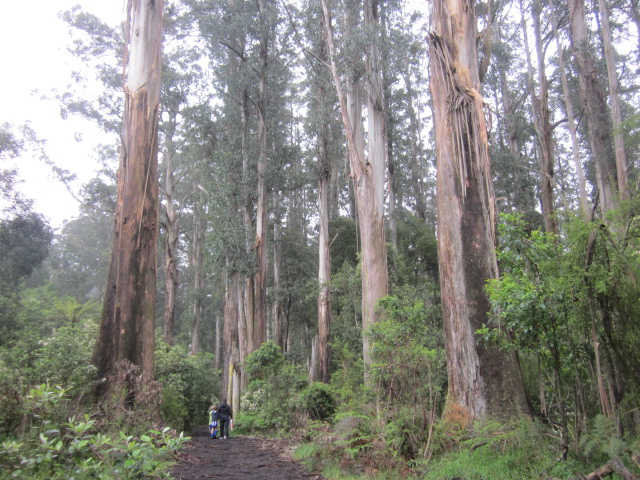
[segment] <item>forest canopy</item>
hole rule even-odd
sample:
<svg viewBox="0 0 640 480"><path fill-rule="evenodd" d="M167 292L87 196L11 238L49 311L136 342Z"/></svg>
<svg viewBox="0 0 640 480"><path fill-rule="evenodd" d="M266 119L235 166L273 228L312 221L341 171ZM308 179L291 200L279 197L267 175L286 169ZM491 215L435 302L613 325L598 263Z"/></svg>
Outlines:
<svg viewBox="0 0 640 480"><path fill-rule="evenodd" d="M0 165L0 392L0 474L46 475L35 451L74 465L87 478L103 468L89 450L76 454L59 450L105 431L144 436L150 453L160 445L159 459L184 441L177 433L205 423L208 406L227 397L244 432L296 432L308 444L300 454L314 469L331 459L346 475L409 472L419 478L571 478L576 470L637 479L640 454L640 203L638 195L640 5L635 1L434 0L426 8L394 0L291 2L228 0L167 0L131 3L123 26L112 26L78 6L59 15L70 31L69 49L83 64L66 91L54 95L64 115L79 116L110 136L114 142L97 150L103 168L83 186L47 159L48 168L81 200L80 212L55 231L18 190L18 171ZM0 124L0 162L21 157L30 146L46 147L29 128ZM498 453L512 459L513 466L487 474L450 457L464 450L487 461ZM167 466L141 460L135 467L151 476ZM120 442L116 434L104 440L105 451ZM39 427L40 418L56 428Z"/></svg>

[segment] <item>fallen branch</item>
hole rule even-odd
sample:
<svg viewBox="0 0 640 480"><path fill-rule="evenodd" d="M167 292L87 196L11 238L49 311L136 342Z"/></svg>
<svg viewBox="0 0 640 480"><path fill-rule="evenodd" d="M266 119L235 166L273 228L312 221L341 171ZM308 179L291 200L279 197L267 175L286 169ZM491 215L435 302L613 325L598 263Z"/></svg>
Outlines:
<svg viewBox="0 0 640 480"><path fill-rule="evenodd" d="M581 475L572 479L573 480L598 480L614 473L616 473L621 476L625 480L639 480L640 476L632 473L626 468L619 458L615 457L609 461L609 462L593 472L585 476Z"/></svg>

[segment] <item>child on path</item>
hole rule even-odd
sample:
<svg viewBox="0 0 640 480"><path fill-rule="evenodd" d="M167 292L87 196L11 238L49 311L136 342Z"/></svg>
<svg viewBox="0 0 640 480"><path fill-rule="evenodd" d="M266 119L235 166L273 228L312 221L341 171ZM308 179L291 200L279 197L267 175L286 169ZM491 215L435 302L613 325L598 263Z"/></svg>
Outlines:
<svg viewBox="0 0 640 480"><path fill-rule="evenodd" d="M209 409L209 423L210 439L216 439L217 433L217 429L219 416L216 405L212 405Z"/></svg>

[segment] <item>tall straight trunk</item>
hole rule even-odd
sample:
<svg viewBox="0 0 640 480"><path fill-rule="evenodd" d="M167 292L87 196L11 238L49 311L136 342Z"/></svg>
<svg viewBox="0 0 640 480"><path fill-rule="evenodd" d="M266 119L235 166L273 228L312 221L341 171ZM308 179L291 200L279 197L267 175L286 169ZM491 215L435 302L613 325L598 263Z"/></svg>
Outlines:
<svg viewBox="0 0 640 480"><path fill-rule="evenodd" d="M165 203L166 225L165 252L164 270L165 272L165 296L163 332L165 341L168 345L173 345L174 341L175 307L176 299L176 294L178 286L178 270L177 266L178 244L178 232L177 217L175 209L173 193L174 182L173 169L173 152L167 151L164 156L166 169L165 180Z"/></svg>
<svg viewBox="0 0 640 480"><path fill-rule="evenodd" d="M388 139L387 150L389 153L387 164L388 164L387 172L388 178L388 208L389 226L390 242L394 249L398 250L398 230L397 211L396 211L398 203L397 188L397 182L395 171L395 163L392 156L392 146L391 135L389 135ZM392 127L391 121L388 124L391 129Z"/></svg>
<svg viewBox="0 0 640 480"><path fill-rule="evenodd" d="M272 334L273 342L284 350L283 323L283 306L281 290L282 253L281 230L281 224L279 220L275 220L273 228L273 286L274 292L272 310ZM278 212L279 208L277 196L274 195L274 212Z"/></svg>
<svg viewBox="0 0 640 480"><path fill-rule="evenodd" d="M240 275L228 259L225 287L224 306L223 348L224 354L222 361L222 381L221 385L226 386L229 382L229 369L230 363L236 363L239 358L239 341L238 337L239 321L239 293Z"/></svg>
<svg viewBox="0 0 640 480"><path fill-rule="evenodd" d="M259 153L257 167L258 182L257 189L258 198L257 203L255 249L257 270L254 283L255 293L254 299L255 303L255 313L251 351L255 350L266 341L266 327L267 323L266 310L267 251L266 247L267 239L267 190L266 183L267 151L268 147L266 126L267 92L268 41L266 0L258 0L258 5L262 32L260 40L260 54L259 87L257 105L257 111L258 119L257 132Z"/></svg>
<svg viewBox="0 0 640 480"><path fill-rule="evenodd" d="M240 108L241 120L241 150L244 194L243 217L246 255L249 259L254 246L252 242L253 218L253 205L249 191L248 179L250 175L249 170L248 137L248 93L246 89L242 91ZM253 337L253 328L255 316L254 275L246 274L243 285L238 286L242 293L237 300L243 304L239 306L238 326L240 363L251 350L251 344Z"/></svg>
<svg viewBox="0 0 640 480"><path fill-rule="evenodd" d="M390 241L394 249L398 250L398 215L396 211L398 207L402 205L401 195L397 195L400 188L396 176L394 155L395 121L390 105L391 91L391 82L389 79L389 57L387 53L387 49L382 49L380 60L382 62L381 71L385 132L386 138L386 149L385 156L387 160L388 208L388 219L389 225ZM389 43L387 32L387 27L386 16L383 3L377 4L376 11L379 6L378 26L380 33L376 38L383 46ZM379 43L377 47L379 51L381 46ZM376 55L380 52L374 52Z"/></svg>
<svg viewBox="0 0 640 480"><path fill-rule="evenodd" d="M222 323L220 319L220 315L217 313L215 321L215 329L214 352L214 369L218 371L221 367L222 361Z"/></svg>
<svg viewBox="0 0 640 480"><path fill-rule="evenodd" d="M595 163L597 185L602 213L618 208L618 184L614 154L610 137L611 129L605 90L599 77L593 55L590 49L584 9L584 0L568 0L570 28L573 50L578 72L578 82L582 107L586 116L591 148Z"/></svg>
<svg viewBox="0 0 640 480"><path fill-rule="evenodd" d="M369 337L366 333L377 320L376 308L378 300L388 294L388 280L384 212L384 194L385 172L387 161L387 137L384 95L383 74L381 62L382 54L378 0L364 0L364 26L375 34L367 49L365 66L367 86L368 154L368 164L363 165L368 171L366 175L368 181L362 183L357 176L358 208L361 223L362 247L362 294L363 328L365 332L363 339L363 352L365 368L370 364L370 352Z"/></svg>
<svg viewBox="0 0 640 480"><path fill-rule="evenodd" d="M430 87L433 101L436 133L438 254L448 372L448 393L444 416L464 425L473 419L485 416L518 416L528 411L524 390L515 356L492 346L485 346L478 343L475 333L482 325L491 323L488 314L490 307L484 288L487 280L497 278L498 272L495 250L495 211L488 150L488 141L478 73L476 42L477 36L473 2L466 0L434 0L433 5L433 30L430 36Z"/></svg>
<svg viewBox="0 0 640 480"><path fill-rule="evenodd" d="M330 358L329 346L331 317L331 301L329 284L331 280L331 261L329 229L329 223L331 172L330 162L327 152L328 137L326 127L322 126L318 136L319 184L318 198L319 208L319 264L318 277L319 289L317 307L318 315L317 372L317 379L328 384L330 377L329 366Z"/></svg>
<svg viewBox="0 0 640 480"><path fill-rule="evenodd" d="M193 287L194 291L193 318L191 329L191 355L197 354L200 350L199 332L203 314L203 307L202 296L203 284L202 280L203 276L203 248L206 219L201 206L196 205L194 211L194 229L192 241L191 259L191 263L194 274Z"/></svg>
<svg viewBox="0 0 640 480"><path fill-rule="evenodd" d="M98 337L92 360L100 378L111 376L121 362L128 362L140 368L142 376L149 379L153 378L155 305L156 295L156 252L158 224L157 139L159 106L163 1L147 2L132 0L128 2L124 61L125 95L122 142L120 156L115 224L107 286ZM127 404L133 406L136 400L133 384L128 386ZM95 393L100 396L108 393L108 382L102 382Z"/></svg>
<svg viewBox="0 0 640 480"><path fill-rule="evenodd" d="M628 184L627 165L624 147L624 139L620 127L622 123L622 117L620 100L618 92L618 82L615 58L615 52L612 43L609 21L609 9L606 0L598 0L601 22L601 29L605 60L606 60L609 88L609 95L611 110L612 128L616 168L618 192L624 197Z"/></svg>
<svg viewBox="0 0 640 480"><path fill-rule="evenodd" d="M335 49L333 41L333 30L329 11L326 0L321 0L324 15L326 39L329 50L330 68L340 104L340 110L347 139L350 166L354 184L358 221L362 246L361 274L362 278L362 307L363 327L365 331L375 323L377 315L375 309L378 299L386 295L388 290L387 266L383 210L383 188L385 163L384 154L385 139L383 114L380 71L375 70L376 60L369 51L370 63L367 68L371 73L367 81L372 84L369 93L369 121L370 149L368 161L360 150L347 103L347 98L342 87L335 62ZM366 369L370 363L369 341L367 335L363 335L363 355ZM376 14L372 11L373 5L368 6L369 13L364 14L370 23Z"/></svg>
<svg viewBox="0 0 640 480"><path fill-rule="evenodd" d="M426 204L422 182L422 175L420 165L420 149L419 126L418 117L413 104L415 97L415 91L412 85L409 69L408 66L402 73L408 99L407 105L410 123L409 126L409 132L411 144L410 171L411 175L411 185L415 202L415 208L417 216L426 220Z"/></svg>
<svg viewBox="0 0 640 480"><path fill-rule="evenodd" d="M545 62L540 21L542 4L537 0L532 7L536 53L538 64L538 79L539 95L536 95L534 84L531 80L531 95L534 112L534 120L541 156L540 160L541 172L540 178L541 202L546 232L558 234L558 226L555 214L553 186L554 170L554 157L553 138L548 101L548 93L549 87L545 72Z"/></svg>
<svg viewBox="0 0 640 480"><path fill-rule="evenodd" d="M330 379L330 353L329 346L331 323L331 298L329 284L331 280L331 259L329 229L329 223L332 213L333 176L337 174L335 166L336 162L332 162L329 155L331 113L332 115L334 98L329 92L330 78L324 64L328 62L327 42L322 34L316 39L315 50L315 56L323 63L313 62L309 65L311 70L310 75L312 82L311 89L313 96L310 103L311 114L319 117L315 123L316 149L318 161L317 169L318 175L318 210L319 224L318 247L318 279L319 289L317 299L317 315L318 335L313 338L312 351L309 373L311 382L318 381L328 383ZM319 20L323 32L324 30L324 20L321 14Z"/></svg>
<svg viewBox="0 0 640 480"><path fill-rule="evenodd" d="M557 27L558 21L554 11L554 16L552 23L558 57L560 75L562 84L564 101L568 119L567 126L570 134L572 149L572 157L577 178L580 207L584 219L590 222L590 212L587 194L585 177L581 159L580 150L577 132L577 128L566 70L564 59L563 49L561 48L559 35Z"/></svg>

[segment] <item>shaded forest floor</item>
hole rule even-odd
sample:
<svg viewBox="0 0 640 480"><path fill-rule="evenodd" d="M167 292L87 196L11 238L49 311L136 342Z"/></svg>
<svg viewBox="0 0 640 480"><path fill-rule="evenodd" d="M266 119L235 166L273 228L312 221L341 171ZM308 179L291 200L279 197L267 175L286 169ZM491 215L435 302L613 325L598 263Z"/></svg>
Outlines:
<svg viewBox="0 0 640 480"><path fill-rule="evenodd" d="M180 454L172 471L173 478L177 480L223 479L235 480L246 479L252 480L265 479L295 480L299 479L322 480L322 476L314 473L310 473L300 464L292 460L289 445L285 440L232 435L229 439L210 439L207 427L203 426L193 432L191 441Z"/></svg>

